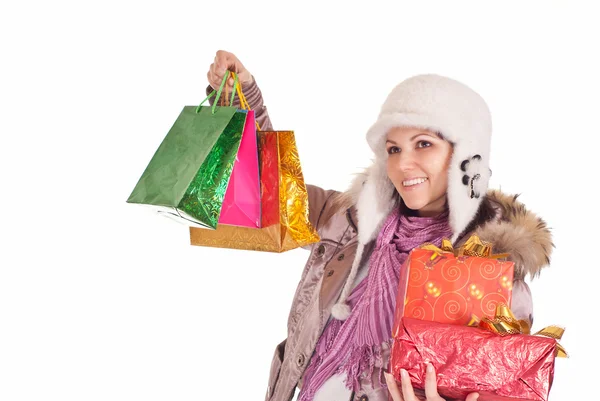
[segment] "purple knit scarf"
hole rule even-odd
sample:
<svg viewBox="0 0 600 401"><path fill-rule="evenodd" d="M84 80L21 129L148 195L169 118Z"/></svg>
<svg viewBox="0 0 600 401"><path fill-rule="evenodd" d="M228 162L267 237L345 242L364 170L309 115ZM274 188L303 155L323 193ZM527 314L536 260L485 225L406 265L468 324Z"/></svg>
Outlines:
<svg viewBox="0 0 600 401"><path fill-rule="evenodd" d="M368 276L355 287L347 300L352 312L345 322L332 318L318 341L315 352L305 372L299 401L312 401L318 389L332 376L339 373L345 373L347 377L345 383L348 388L355 391L360 390L360 378L363 373L368 372L368 381L372 376L375 365L384 366L382 355L382 344L386 343L391 346L391 335L399 280L400 270L412 249L426 242L434 243L439 246L443 237L450 237L452 232L449 226L447 212L435 217L408 217L400 214L396 207L386 220L378 236L376 246L370 258ZM380 385L384 385L382 373L379 377Z"/></svg>

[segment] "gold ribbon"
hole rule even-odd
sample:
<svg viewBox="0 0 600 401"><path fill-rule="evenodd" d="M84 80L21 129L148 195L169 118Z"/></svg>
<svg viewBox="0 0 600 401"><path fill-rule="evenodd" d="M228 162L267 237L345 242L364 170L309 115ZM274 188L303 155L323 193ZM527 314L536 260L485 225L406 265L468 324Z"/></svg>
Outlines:
<svg viewBox="0 0 600 401"><path fill-rule="evenodd" d="M518 334L530 335L530 327L528 322L524 320L517 320L507 304L499 303L497 306L494 318L492 319L485 317L481 320L473 314L468 326L480 328L502 336ZM564 333L565 329L557 326L548 326L532 335L554 338L557 342L557 346L556 357L568 357L567 352L558 341Z"/></svg>
<svg viewBox="0 0 600 401"><path fill-rule="evenodd" d="M495 316L492 320L486 317L480 320L477 316L473 315L467 326L478 327L502 336L518 334L530 335L530 326L528 322L524 320L518 320L506 304L501 303L497 305ZM497 254L492 254L492 243L481 240L478 235L474 234L458 249L455 250L450 240L445 237L442 241L441 248L429 243L423 244L418 248L433 251L430 261L434 264L437 258L445 254L451 254L456 257L463 256L473 256L494 259L508 258L509 253ZM532 335L549 337L557 340L557 357L568 357L566 350L558 342L564 333L564 328L556 326L548 326Z"/></svg>
<svg viewBox="0 0 600 401"><path fill-rule="evenodd" d="M238 85L236 85L236 89L238 96L240 100L240 108L245 110L249 110L251 109L249 104L246 98L241 89L241 84L238 83ZM258 131L261 131L261 128L258 122L258 121L255 120L255 124ZM232 79L236 79L236 75L235 73L230 71L230 75Z"/></svg>
<svg viewBox="0 0 600 401"><path fill-rule="evenodd" d="M433 251L438 255L434 255L433 259L445 253L450 253L456 256L473 256L494 259L506 258L510 255L508 253L496 254L492 254L492 243L481 240L478 235L472 234L470 238L460 247L457 249L454 248L450 240L445 237L442 241L441 248L438 247L430 243L426 243L420 246L420 249L424 249Z"/></svg>

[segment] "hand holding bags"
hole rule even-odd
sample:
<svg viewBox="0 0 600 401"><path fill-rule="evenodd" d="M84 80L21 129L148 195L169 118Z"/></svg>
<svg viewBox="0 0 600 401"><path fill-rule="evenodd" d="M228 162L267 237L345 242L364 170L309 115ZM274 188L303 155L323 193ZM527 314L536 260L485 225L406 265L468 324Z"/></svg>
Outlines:
<svg viewBox="0 0 600 401"><path fill-rule="evenodd" d="M260 200L258 170L258 158L256 150L256 132L253 112L230 107L216 107L225 82L224 78L213 107L186 106L161 144L127 201L151 206L161 213L190 225L215 229L219 221L249 227L258 227L260 220ZM228 184L233 175L232 185ZM235 164L238 171L233 171Z"/></svg>
<svg viewBox="0 0 600 401"><path fill-rule="evenodd" d="M308 196L300 165L293 132L256 132L255 126L260 129L254 119L254 111L228 107L216 107L228 75L223 79L212 108L186 106L165 138L127 201L152 206L162 213L189 225L192 245L281 252L321 240L308 220ZM232 72L242 108L250 108L237 82L237 77ZM257 145L257 136L261 139Z"/></svg>

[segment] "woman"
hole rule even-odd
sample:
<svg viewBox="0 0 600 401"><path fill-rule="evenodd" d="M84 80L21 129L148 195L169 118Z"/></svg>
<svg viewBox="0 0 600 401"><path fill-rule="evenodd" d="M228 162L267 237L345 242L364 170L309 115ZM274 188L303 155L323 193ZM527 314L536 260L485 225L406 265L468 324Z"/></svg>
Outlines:
<svg viewBox="0 0 600 401"><path fill-rule="evenodd" d="M347 400L376 401L389 399L411 401L417 399L408 378L403 372L401 388L383 372L388 363L399 270L411 249L427 241L439 246L443 237L450 238L456 247L476 232L482 240L493 242L496 253L508 253L515 264L512 309L517 318L532 321L532 300L528 285L523 281L527 273L534 277L548 262L553 243L545 222L528 211L512 196L487 190L490 175L489 162L491 135L491 117L485 101L467 86L448 78L435 75L423 75L407 79L394 88L384 103L378 119L367 134L367 142L375 154L373 165L357 178L347 192L328 191L309 185L309 219L321 235L321 242L314 244L296 292L289 317L287 339L277 346L272 364L266 400L289 401L299 386L299 401ZM233 54L219 51L208 73L209 91L219 86L226 70L236 71L250 105L254 110L263 130L272 128L260 91L253 77ZM428 400L442 400L437 393L435 372L430 365L424 397ZM473 392L466 399L472 401L479 396Z"/></svg>

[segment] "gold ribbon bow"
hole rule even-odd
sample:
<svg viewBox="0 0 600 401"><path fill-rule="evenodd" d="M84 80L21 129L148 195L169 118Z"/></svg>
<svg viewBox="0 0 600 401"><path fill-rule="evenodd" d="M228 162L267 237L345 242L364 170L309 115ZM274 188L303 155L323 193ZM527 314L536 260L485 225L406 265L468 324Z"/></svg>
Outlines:
<svg viewBox="0 0 600 401"><path fill-rule="evenodd" d="M433 251L435 251L431 258L432 261L445 253L450 253L457 257L462 256L473 256L494 259L508 258L509 253L495 254L492 253L492 243L481 240L478 235L472 233L471 237L460 247L455 250L450 239L444 238L440 248L430 243L425 243L418 248Z"/></svg>
<svg viewBox="0 0 600 401"><path fill-rule="evenodd" d="M449 239L444 238L440 248L430 243L423 244L418 248L433 251L430 261L431 264L435 264L438 258L444 254L451 254L456 257L465 256L473 256L494 259L508 258L509 253L497 254L492 254L492 243L481 240L478 235L474 234L460 247L456 250ZM518 334L530 335L530 327L528 322L524 320L518 320L506 304L501 303L497 305L495 316L492 320L486 317L480 320L477 316L473 315L467 326L478 327L502 336ZM552 325L544 328L532 335L550 337L557 340L557 357L568 357L566 350L558 342L564 333L564 328Z"/></svg>
<svg viewBox="0 0 600 401"><path fill-rule="evenodd" d="M499 303L497 306L494 318L492 319L485 317L481 320L473 314L467 326L478 327L502 336L518 334L530 334L530 327L528 322L524 320L517 320L507 304ZM558 341L564 333L565 329L557 326L548 326L532 335L543 336L553 338L557 340L557 357L568 357L567 352Z"/></svg>

